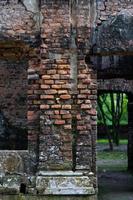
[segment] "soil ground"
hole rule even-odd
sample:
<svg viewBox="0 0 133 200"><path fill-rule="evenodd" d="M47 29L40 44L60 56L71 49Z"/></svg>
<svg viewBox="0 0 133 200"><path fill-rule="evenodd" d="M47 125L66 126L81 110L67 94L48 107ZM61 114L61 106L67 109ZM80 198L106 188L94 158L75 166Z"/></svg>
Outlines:
<svg viewBox="0 0 133 200"><path fill-rule="evenodd" d="M98 200L133 200L133 175L129 173L126 171L127 165L127 159L122 159L119 157L118 156L117 160L111 159L98 159L97 163L98 167L98 177L99 191ZM105 151L107 150L107 146L100 145L100 147L98 144L98 151ZM124 146L120 146L119 149L117 148L114 150L121 152L126 150L126 146L122 145Z"/></svg>

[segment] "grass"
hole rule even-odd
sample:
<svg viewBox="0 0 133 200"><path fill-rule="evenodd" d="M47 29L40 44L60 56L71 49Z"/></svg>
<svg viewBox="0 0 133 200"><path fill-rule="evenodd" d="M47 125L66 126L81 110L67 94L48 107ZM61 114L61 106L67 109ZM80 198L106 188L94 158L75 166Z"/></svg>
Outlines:
<svg viewBox="0 0 133 200"><path fill-rule="evenodd" d="M98 139L97 142L99 144L108 144L108 140L106 139ZM126 139L121 139L120 141L120 145L121 144L127 145L128 144L128 140Z"/></svg>
<svg viewBox="0 0 133 200"><path fill-rule="evenodd" d="M97 153L97 161L98 171L126 171L127 169L127 152L120 152L120 151L106 152L102 151Z"/></svg>
<svg viewBox="0 0 133 200"><path fill-rule="evenodd" d="M112 152L98 152L97 157L99 158L97 159L110 160L126 160L127 158L127 153L125 152L114 151Z"/></svg>

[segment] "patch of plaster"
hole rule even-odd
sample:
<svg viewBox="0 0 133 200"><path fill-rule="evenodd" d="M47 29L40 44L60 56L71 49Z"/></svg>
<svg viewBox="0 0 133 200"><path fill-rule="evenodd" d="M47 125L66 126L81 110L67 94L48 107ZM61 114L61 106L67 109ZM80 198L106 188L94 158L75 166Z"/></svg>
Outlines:
<svg viewBox="0 0 133 200"><path fill-rule="evenodd" d="M38 13L39 11L39 5L37 0L22 0L22 2L28 11L30 11L34 13Z"/></svg>
<svg viewBox="0 0 133 200"><path fill-rule="evenodd" d="M33 13L34 13L34 21L35 21L38 28L39 29L43 19L43 17L40 11L39 6L39 1L37 0L21 0L21 1L25 7L27 11L29 11Z"/></svg>

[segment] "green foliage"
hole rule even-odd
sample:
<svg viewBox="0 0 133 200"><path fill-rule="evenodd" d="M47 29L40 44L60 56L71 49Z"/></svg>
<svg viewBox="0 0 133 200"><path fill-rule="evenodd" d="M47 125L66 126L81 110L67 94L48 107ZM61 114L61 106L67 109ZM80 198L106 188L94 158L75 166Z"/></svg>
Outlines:
<svg viewBox="0 0 133 200"><path fill-rule="evenodd" d="M108 125L112 125L112 121L111 118L112 120L111 112L108 111L111 110L111 102L110 93L107 93L106 96L105 103L103 100L103 110L106 115L105 117L106 119L106 124ZM124 92L123 96L122 109L122 114L120 120L120 125L127 125L128 123L128 111L127 113L128 98L127 96ZM98 106L97 111L98 109L98 124L104 124L103 120L100 114L100 110ZM114 104L116 107L116 103L117 93L113 93ZM103 97L103 96L101 94L99 97L101 101Z"/></svg>

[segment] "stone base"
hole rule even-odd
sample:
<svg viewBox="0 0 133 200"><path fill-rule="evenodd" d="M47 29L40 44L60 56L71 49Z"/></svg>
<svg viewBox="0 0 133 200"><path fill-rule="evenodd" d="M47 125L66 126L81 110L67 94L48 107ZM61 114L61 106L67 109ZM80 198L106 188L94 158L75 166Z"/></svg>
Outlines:
<svg viewBox="0 0 133 200"><path fill-rule="evenodd" d="M36 188L38 192L39 195L95 195L96 193L96 192L93 186L92 179L92 174L90 174L90 177L85 174L86 173L81 172L63 171L53 171L51 172L39 172L39 173L36 180Z"/></svg>
<svg viewBox="0 0 133 200"><path fill-rule="evenodd" d="M97 200L97 199L96 195L90 196L79 197L75 196L28 196L30 195L26 196L22 195L21 194L19 195L0 195L0 200Z"/></svg>

